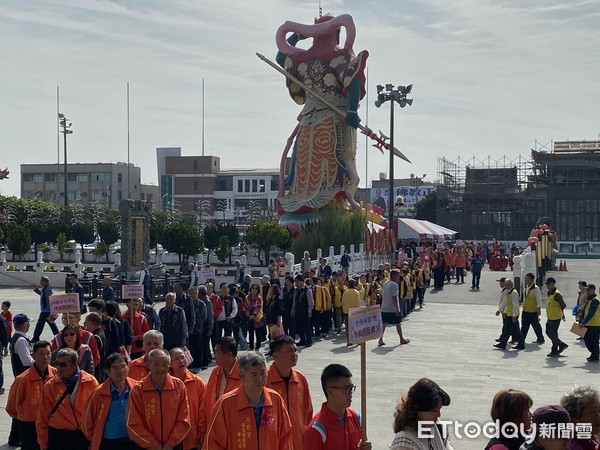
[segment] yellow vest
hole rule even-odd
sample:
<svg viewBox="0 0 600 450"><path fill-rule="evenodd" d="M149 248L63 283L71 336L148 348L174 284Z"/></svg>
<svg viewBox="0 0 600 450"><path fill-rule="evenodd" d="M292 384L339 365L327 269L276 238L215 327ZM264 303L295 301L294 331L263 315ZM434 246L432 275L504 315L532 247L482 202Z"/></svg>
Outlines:
<svg viewBox="0 0 600 450"><path fill-rule="evenodd" d="M340 289L339 285L336 285L335 288L334 293L334 297L333 301L334 307L339 308L343 307L342 306L342 301L341 303L343 293L342 289Z"/></svg>
<svg viewBox="0 0 600 450"><path fill-rule="evenodd" d="M588 326L600 326L600 307L599 307L593 317L584 325ZM584 310L584 317L586 317L588 313L592 301L595 300L600 301L600 300L597 295L591 300L587 300Z"/></svg>
<svg viewBox="0 0 600 450"><path fill-rule="evenodd" d="M538 286L534 284L528 292L525 297L523 304L523 312L537 312L537 300L535 294L535 290Z"/></svg>
<svg viewBox="0 0 600 450"><path fill-rule="evenodd" d="M315 293L315 300L314 298L315 304L314 309L321 312L330 310L331 306L330 295L327 287L323 286L316 286Z"/></svg>
<svg viewBox="0 0 600 450"><path fill-rule="evenodd" d="M510 291L507 291L507 302L505 310L505 314L509 317L513 317L513 306L511 293L513 292L517 292L514 288ZM519 306L517 306L517 315L518 317L518 312Z"/></svg>
<svg viewBox="0 0 600 450"><path fill-rule="evenodd" d="M546 308L547 316L548 320L558 320L562 319L563 315L563 311L559 303L554 298L557 293L560 293L560 291L556 290L553 294L549 294L547 303Z"/></svg>

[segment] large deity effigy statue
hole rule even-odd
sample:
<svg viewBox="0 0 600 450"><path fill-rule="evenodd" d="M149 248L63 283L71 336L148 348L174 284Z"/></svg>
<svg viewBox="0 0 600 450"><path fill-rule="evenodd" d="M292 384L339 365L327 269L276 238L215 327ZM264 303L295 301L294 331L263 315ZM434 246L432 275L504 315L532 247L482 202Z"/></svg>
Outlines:
<svg viewBox="0 0 600 450"><path fill-rule="evenodd" d="M368 52L364 50L355 56L352 47L357 34L351 15L341 15L336 17L325 16L315 20L315 24L308 25L287 21L277 30L276 41L278 49L277 62L287 74L287 87L293 100L304 107L298 117L298 124L289 139L281 159L279 201L280 223L287 225L294 231L298 231L304 222L318 218L318 212L336 201L345 202L354 210L360 207L353 199L359 180L356 168L356 129L359 125L358 106L365 93L365 78L364 74ZM298 40L313 38L312 45L307 49L296 47ZM285 178L285 167L290 148L292 152L289 173ZM341 27L345 28L346 40L342 47L339 41Z"/></svg>

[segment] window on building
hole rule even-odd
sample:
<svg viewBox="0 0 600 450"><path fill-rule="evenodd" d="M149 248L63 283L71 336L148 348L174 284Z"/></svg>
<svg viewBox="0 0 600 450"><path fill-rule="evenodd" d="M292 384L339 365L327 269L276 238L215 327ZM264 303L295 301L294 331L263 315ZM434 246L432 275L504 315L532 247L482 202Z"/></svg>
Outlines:
<svg viewBox="0 0 600 450"><path fill-rule="evenodd" d="M265 191L266 183L264 179L261 179L259 185L259 192L260 192L264 193Z"/></svg>
<svg viewBox="0 0 600 450"><path fill-rule="evenodd" d="M237 191L239 192L243 192L243 182L242 180L238 180L238 187Z"/></svg>
<svg viewBox="0 0 600 450"><path fill-rule="evenodd" d="M75 181L78 182L87 182L88 180L88 174L86 173L79 173L75 174Z"/></svg>
<svg viewBox="0 0 600 450"><path fill-rule="evenodd" d="M194 191L198 191L198 181L196 180L194 180L193 185L193 189Z"/></svg>
<svg viewBox="0 0 600 450"><path fill-rule="evenodd" d="M32 181L35 182L43 182L44 180L44 174L32 174Z"/></svg>
<svg viewBox="0 0 600 450"><path fill-rule="evenodd" d="M104 192L101 190L92 190L91 193L91 201L102 201L105 199Z"/></svg>
<svg viewBox="0 0 600 450"><path fill-rule="evenodd" d="M218 183L218 190L221 191L226 191L233 190L233 186L231 186L229 187L227 180L219 180Z"/></svg>
<svg viewBox="0 0 600 450"><path fill-rule="evenodd" d="M122 191L118 191L118 199L119 201L122 200Z"/></svg>
<svg viewBox="0 0 600 450"><path fill-rule="evenodd" d="M123 177L121 173L119 173L118 176L118 183L122 183L122 179Z"/></svg>
<svg viewBox="0 0 600 450"><path fill-rule="evenodd" d="M245 186L244 192L250 192L250 180L244 180L244 188Z"/></svg>
<svg viewBox="0 0 600 450"><path fill-rule="evenodd" d="M271 191L278 191L279 189L279 179L276 177L275 177L271 179Z"/></svg>
<svg viewBox="0 0 600 450"><path fill-rule="evenodd" d="M110 172L94 172L92 173L91 174L91 180L94 181L98 181L102 182L106 181L110 181L111 177L111 176Z"/></svg>
<svg viewBox="0 0 600 450"><path fill-rule="evenodd" d="M252 192L257 192L257 190L258 180L254 179L253 181L252 179Z"/></svg>

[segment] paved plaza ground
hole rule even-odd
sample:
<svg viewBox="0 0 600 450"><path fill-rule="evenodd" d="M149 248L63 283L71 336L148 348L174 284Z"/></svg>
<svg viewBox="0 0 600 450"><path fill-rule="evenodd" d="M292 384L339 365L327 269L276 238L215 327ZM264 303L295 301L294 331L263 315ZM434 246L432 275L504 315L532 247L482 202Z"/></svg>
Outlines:
<svg viewBox="0 0 600 450"><path fill-rule="evenodd" d="M568 331L573 321L570 311L575 302L578 280L583 279L590 283L600 284L600 262L596 260L568 260L569 272L552 272L567 303L567 321L561 326L560 335L570 346L561 358L546 358L550 350L549 340L543 345L532 344L536 337L531 330L524 351L502 351L493 349L492 345L500 332L501 320L494 315L499 294L497 279L502 273L483 271L480 291L470 291L470 279L463 285L448 285L439 293L426 292L424 309L411 315L403 325L405 336L412 340L410 344L400 346L395 331L389 329L386 334L386 346L378 348L375 341L367 343L367 413L368 435L373 444L373 449L387 449L393 435L392 427L393 413L397 401L419 377L430 377L451 395L451 405L442 410L442 420L488 422L492 397L500 389L510 387L522 389L532 396L535 408L543 404L557 403L564 392L576 384L596 384L600 363L586 363L587 352L584 344ZM355 393L353 407L360 409L360 351L358 347L347 348L341 336L315 343L310 349L300 349L298 369L306 375L310 384L315 411L324 400L319 379L322 368L330 363L335 362L347 365L355 375L354 381L359 387ZM0 300L11 299L13 313L23 312L37 318L38 299L31 291L19 289L1 289ZM8 358L4 358L4 365L6 394L0 397L0 449L6 448L10 420L4 410L9 389L13 379ZM486 439L462 439L452 438L454 449L483 449ZM207 381L211 368L199 375ZM42 338L50 338L50 330L46 327Z"/></svg>

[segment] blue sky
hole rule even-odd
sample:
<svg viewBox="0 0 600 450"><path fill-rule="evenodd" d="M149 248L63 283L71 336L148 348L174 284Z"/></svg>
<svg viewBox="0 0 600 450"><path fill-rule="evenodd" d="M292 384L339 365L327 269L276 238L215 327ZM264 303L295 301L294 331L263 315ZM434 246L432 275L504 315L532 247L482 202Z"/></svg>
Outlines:
<svg viewBox="0 0 600 450"><path fill-rule="evenodd" d="M299 108L287 95L283 77L255 57L255 51L275 58L275 31L286 19L310 24L318 13L318 1L259 0L231 1L130 0L124 1L10 0L0 3L0 39L3 44L0 78L0 166L11 170L11 180L0 181L0 194L19 195L19 164L57 162L56 85L61 87L61 109L73 122L74 134L69 137L69 160L76 162L123 161L127 159L126 108L126 82L131 84L131 161L142 167L142 180L156 183L156 146L181 146L185 155L201 153L201 83L205 77L205 153L220 156L223 168L277 167L286 141L294 127ZM352 14L358 30L354 51L369 50L369 127L389 133L389 105L377 109L373 105L376 84L413 84L414 105L396 113L396 144L414 163L396 163L396 177L427 173L430 180L436 177L437 158L527 157L535 141L597 139L600 128L598 75L600 68L600 1L513 0L405 1L322 0L323 13ZM368 179L387 171L388 159L370 146L368 152ZM360 138L357 155L361 186L365 186L365 140ZM365 124L366 104L364 100L359 111Z"/></svg>

